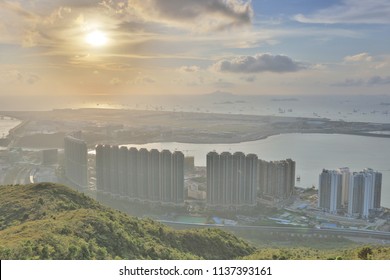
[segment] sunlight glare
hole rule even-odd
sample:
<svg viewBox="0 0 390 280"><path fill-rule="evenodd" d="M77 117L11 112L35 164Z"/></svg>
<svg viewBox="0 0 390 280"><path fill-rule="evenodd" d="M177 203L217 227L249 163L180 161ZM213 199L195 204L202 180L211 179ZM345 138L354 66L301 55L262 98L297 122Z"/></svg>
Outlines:
<svg viewBox="0 0 390 280"><path fill-rule="evenodd" d="M91 32L85 37L86 42L92 46L100 47L106 44L108 40L106 34L98 30L96 30Z"/></svg>

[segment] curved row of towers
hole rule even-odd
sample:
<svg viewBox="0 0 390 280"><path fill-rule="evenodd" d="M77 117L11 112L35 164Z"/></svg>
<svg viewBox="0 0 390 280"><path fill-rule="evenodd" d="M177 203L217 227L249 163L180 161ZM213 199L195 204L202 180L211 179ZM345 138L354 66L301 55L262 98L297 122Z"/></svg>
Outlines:
<svg viewBox="0 0 390 280"><path fill-rule="evenodd" d="M178 205L184 204L184 170L185 160L182 152L165 150L160 151L156 149L148 150L144 148L140 149L114 145L96 145L96 190L116 196L125 197L131 200L136 200ZM260 159L254 154L246 155L240 151L233 154L226 152L219 154L211 151L207 156L207 183L206 202L209 207L231 207L254 206L257 202L257 196L273 200L285 199L292 195L295 179L295 162L289 159L281 161L267 162ZM65 139L65 174L68 180L79 188L88 188L87 144L78 137L68 135Z"/></svg>

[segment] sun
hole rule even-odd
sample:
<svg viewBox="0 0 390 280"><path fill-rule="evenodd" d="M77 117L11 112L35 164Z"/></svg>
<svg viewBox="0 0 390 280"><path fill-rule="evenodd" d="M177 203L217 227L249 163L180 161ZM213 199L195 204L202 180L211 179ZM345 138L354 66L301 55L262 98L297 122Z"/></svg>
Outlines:
<svg viewBox="0 0 390 280"><path fill-rule="evenodd" d="M86 38L85 36L85 41L90 45L96 47L98 47L103 46L107 44L108 39L105 33L98 30L95 30L87 34Z"/></svg>

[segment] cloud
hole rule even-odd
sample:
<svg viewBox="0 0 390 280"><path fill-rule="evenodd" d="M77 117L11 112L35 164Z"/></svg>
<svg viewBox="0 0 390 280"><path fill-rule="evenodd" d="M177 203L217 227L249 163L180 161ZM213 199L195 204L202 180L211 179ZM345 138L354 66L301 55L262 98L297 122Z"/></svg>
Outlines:
<svg viewBox="0 0 390 280"><path fill-rule="evenodd" d="M31 73L24 72L14 69L12 70L5 70L0 72L1 80L1 81L6 83L9 84L19 84L32 85L36 83L41 79L38 75Z"/></svg>
<svg viewBox="0 0 390 280"><path fill-rule="evenodd" d="M145 84L152 84L156 82L155 80L149 77L142 77L140 81Z"/></svg>
<svg viewBox="0 0 390 280"><path fill-rule="evenodd" d="M250 1L234 0L149 0L132 0L128 2L127 11L131 13L135 11L136 15L145 20L162 23L179 28L186 28L194 29L198 31L202 31L219 30L235 26L250 24L253 14L253 12ZM113 1L105 1L106 3Z"/></svg>
<svg viewBox="0 0 390 280"><path fill-rule="evenodd" d="M293 17L296 21L304 23L316 23L335 24L339 23L346 24L390 24L390 1L386 0L372 0L368 1L356 0L343 0L340 4L331 6L331 7L323 9L313 14L309 15L298 14Z"/></svg>
<svg viewBox="0 0 390 280"><path fill-rule="evenodd" d="M232 88L236 85L234 83L226 81L222 79L218 79L213 85L219 88Z"/></svg>
<svg viewBox="0 0 390 280"><path fill-rule="evenodd" d="M128 80L128 84L137 85L145 85L152 84L156 83L156 80L148 76L144 75L143 76L140 72L135 78L129 81Z"/></svg>
<svg viewBox="0 0 390 280"><path fill-rule="evenodd" d="M38 17L35 14L28 11L22 7L21 3L12 1L7 1L1 0L0 3L0 8L3 10L7 10L15 14L24 18L35 19Z"/></svg>
<svg viewBox="0 0 390 280"><path fill-rule="evenodd" d="M304 67L301 63L294 61L290 58L286 56L282 55L261 54L257 54L253 56L243 56L235 57L229 60L221 60L215 63L212 67L214 70L222 72L247 73L272 72L278 73L295 72L300 70L304 68Z"/></svg>
<svg viewBox="0 0 390 280"><path fill-rule="evenodd" d="M4 23L2 30L0 30L0 41L3 43L17 43L26 48L36 46L43 42L49 42L53 43L55 41L50 33L57 34L60 30L57 24L64 19L67 15L71 14L72 10L70 7L58 6L57 1L53 1L57 6L55 7L48 3L41 3L45 1L40 1L36 3L31 1L22 1L18 2L4 1L0 0L0 17L3 19ZM49 31L53 28L53 32ZM52 6L52 8L47 7Z"/></svg>
<svg viewBox="0 0 390 280"><path fill-rule="evenodd" d="M390 76L385 77L377 76L373 76L367 79L358 78L360 79L352 78L351 80L351 78L344 80L344 81L332 84L332 86L343 87L355 87L368 86L366 87L375 86L390 85Z"/></svg>
<svg viewBox="0 0 390 280"><path fill-rule="evenodd" d="M117 71L126 71L134 69L134 66L131 65L126 63L106 63L101 65L101 68L108 70Z"/></svg>
<svg viewBox="0 0 390 280"><path fill-rule="evenodd" d="M240 79L245 81L249 83L255 82L256 80L256 76L250 76L246 77L241 77Z"/></svg>
<svg viewBox="0 0 390 280"><path fill-rule="evenodd" d="M385 77L377 76L373 76L367 80L367 85L371 86L380 85L389 85L390 83L390 76Z"/></svg>
<svg viewBox="0 0 390 280"><path fill-rule="evenodd" d="M193 66L183 66L179 68L180 73L181 72L185 72L190 73L198 72L200 71L200 67L195 65L191 65Z"/></svg>
<svg viewBox="0 0 390 280"><path fill-rule="evenodd" d="M341 87L355 87L362 86L364 85L364 81L361 79L356 79L348 78L341 82L339 82L332 84L332 86Z"/></svg>
<svg viewBox="0 0 390 280"><path fill-rule="evenodd" d="M344 57L344 61L347 62L371 62L373 59L374 58L367 53L361 53L356 55L348 56Z"/></svg>
<svg viewBox="0 0 390 280"><path fill-rule="evenodd" d="M115 86L121 84L122 82L119 78L115 77L116 78L112 78L109 82L109 84Z"/></svg>

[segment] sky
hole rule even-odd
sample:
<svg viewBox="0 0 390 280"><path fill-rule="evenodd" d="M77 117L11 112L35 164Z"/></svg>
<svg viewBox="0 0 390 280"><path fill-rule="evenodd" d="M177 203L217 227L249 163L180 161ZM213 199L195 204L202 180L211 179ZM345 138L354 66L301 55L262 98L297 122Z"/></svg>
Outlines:
<svg viewBox="0 0 390 280"><path fill-rule="evenodd" d="M216 91L222 91L236 94L257 95L390 94L390 0L251 0L53 0L0 0L0 96L15 95L99 95L103 94L136 95L204 94Z"/></svg>

